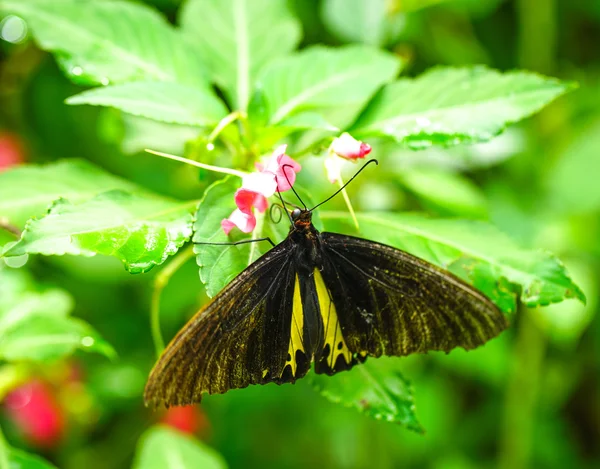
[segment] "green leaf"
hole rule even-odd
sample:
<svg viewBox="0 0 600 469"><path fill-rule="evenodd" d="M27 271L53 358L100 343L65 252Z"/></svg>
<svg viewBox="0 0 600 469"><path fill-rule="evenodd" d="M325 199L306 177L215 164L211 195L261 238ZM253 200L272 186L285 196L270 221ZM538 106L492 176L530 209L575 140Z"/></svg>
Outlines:
<svg viewBox="0 0 600 469"><path fill-rule="evenodd" d="M114 141L119 144L122 151L126 154L135 154L148 149L174 154L178 154L185 148L186 142L199 138L199 127L170 124L124 113L107 113L105 117L114 119L115 125L122 125L126 134L117 136Z"/></svg>
<svg viewBox="0 0 600 469"><path fill-rule="evenodd" d="M546 182L548 205L553 209L569 215L576 213L588 213L597 211L600 206L600 187L597 177L600 172L600 158L598 158L598 149L600 145L600 120L596 120L590 124L558 155L558 159L551 165L547 174Z"/></svg>
<svg viewBox="0 0 600 469"><path fill-rule="evenodd" d="M59 161L45 165L23 165L0 173L0 218L6 218L8 222L18 227L22 227L28 219L34 216L43 214L53 201L61 197L69 199L73 203L79 203L90 199L99 193L114 189L121 189L139 193L143 189L125 180L112 175L86 161L77 159L59 160Z"/></svg>
<svg viewBox="0 0 600 469"><path fill-rule="evenodd" d="M270 115L269 125L281 124L287 117L301 112L312 111L322 113L343 111L346 119L351 119L362 108L381 85L391 80L397 75L401 64L398 58L386 52L363 46L349 46L338 48L331 48L320 46L312 46L297 54L278 61L267 67L260 80L260 86L267 102ZM335 125L340 126L338 121L330 121Z"/></svg>
<svg viewBox="0 0 600 469"><path fill-rule="evenodd" d="M193 87L174 83L154 82L135 82L100 88L92 89L66 99L67 104L85 104L114 107L128 113L164 122L205 127L214 125L227 115L227 110L221 100L208 88Z"/></svg>
<svg viewBox="0 0 600 469"><path fill-rule="evenodd" d="M264 66L275 59L284 56L294 49L299 42L301 33L299 21L290 13L286 0L188 0L182 9L180 21L184 32L190 37L210 68L213 78L219 86L223 88L230 100L233 108L246 111L257 76Z"/></svg>
<svg viewBox="0 0 600 469"><path fill-rule="evenodd" d="M378 94L352 127L353 134L359 138L378 136L390 137L412 148L423 148L433 144L452 145L467 142L478 142L487 141L503 131L507 125L518 121L538 111L557 97L571 89L573 85L532 73L519 71L504 73L480 66L464 68L435 68L415 79L402 79L388 85Z"/></svg>
<svg viewBox="0 0 600 469"><path fill-rule="evenodd" d="M23 360L40 361L47 361L61 358L72 353L77 349L99 353L111 359L116 358L116 353L110 344L103 339L85 322L69 317L45 314L32 314L18 321L6 329L2 329L2 339L0 343L0 358L11 361Z"/></svg>
<svg viewBox="0 0 600 469"><path fill-rule="evenodd" d="M303 130L320 129L335 132L339 132L339 128L332 125L320 114L313 112L303 112L305 113L296 114L286 118L278 124L276 130L286 129L289 133L299 130Z"/></svg>
<svg viewBox="0 0 600 469"><path fill-rule="evenodd" d="M73 308L73 300L68 293L60 289L38 286L25 270L19 269L0 268L0 358L7 360L28 360L43 361L59 358L71 353L77 348L102 354L110 358L116 356L113 348L105 341L85 322L68 316Z"/></svg>
<svg viewBox="0 0 600 469"><path fill-rule="evenodd" d="M139 442L134 463L132 469L225 469L227 465L221 456L214 450L201 442L175 430L162 426L155 426L144 433Z"/></svg>
<svg viewBox="0 0 600 469"><path fill-rule="evenodd" d="M586 292L587 301L585 305L575 301L567 301L542 308L531 309L530 314L537 324L552 341L564 347L575 348L581 337L592 322L594 318L598 301L598 277L595 269L590 262L582 259L568 259L569 271Z"/></svg>
<svg viewBox="0 0 600 469"><path fill-rule="evenodd" d="M140 80L175 82L194 85L207 82L205 69L197 54L178 31L173 28L159 13L144 5L122 1L82 2L75 0L3 0L1 8L24 18L29 24L40 47L54 53L68 77L79 83L103 85Z"/></svg>
<svg viewBox="0 0 600 469"><path fill-rule="evenodd" d="M272 247L267 241L230 246L198 244L194 246L201 281L205 284L207 293L210 297L214 296L238 274ZM226 236L221 226L221 221L229 217L235 208L234 193L239 187L239 179L229 177L215 183L208 188L198 208L194 229L193 243L225 243L249 238L234 227L229 236ZM257 213L257 226L251 236L255 239L269 236L274 243L278 243L286 236L289 229L289 225L284 215L277 225L270 219L269 212L262 214Z"/></svg>
<svg viewBox="0 0 600 469"><path fill-rule="evenodd" d="M480 188L469 179L458 173L430 168L411 168L400 171L400 178L403 185L426 203L433 205L436 209L463 216L481 218L487 214L487 202Z"/></svg>
<svg viewBox="0 0 600 469"><path fill-rule="evenodd" d="M56 467L37 455L32 454L12 448L10 448L8 452L10 465L8 469L56 469Z"/></svg>
<svg viewBox="0 0 600 469"><path fill-rule="evenodd" d="M368 359L365 363L354 367L349 371L329 376L322 374L311 373L310 377L312 384L318 392L332 402L356 409L368 415L377 419L401 424L409 429L421 433L425 432L417 419L412 389L409 382L400 373L397 359L385 357L381 357L375 360Z"/></svg>
<svg viewBox="0 0 600 469"><path fill-rule="evenodd" d="M326 28L333 34L344 41L362 43L377 46L383 46L395 41L403 30L406 22L401 11L397 7L399 3L402 8L407 1L397 2L393 3L387 0L325 0L321 5L321 17Z"/></svg>
<svg viewBox="0 0 600 469"><path fill-rule="evenodd" d="M568 298L576 298L585 303L585 296L578 286L573 283L561 262L549 253L522 249L506 236L491 225L481 222L464 220L432 219L416 214L373 213L369 214L357 214L361 230L361 236L396 247L452 271L472 283L495 302L504 311L513 311L515 307L512 292L520 285L520 298L525 305L532 307L558 302ZM335 212L320 212L328 228L333 227L337 231L349 231L348 214Z"/></svg>
<svg viewBox="0 0 600 469"><path fill-rule="evenodd" d="M131 273L145 272L162 263L189 239L192 233L192 211L196 203L175 201L164 197L139 195L117 190L103 193L88 201L81 204L73 204L65 199L60 199L53 204L48 214L39 219L31 219L26 225L20 241L8 249L3 255L12 256L36 253L46 255L92 255L96 254L111 255L120 259Z"/></svg>

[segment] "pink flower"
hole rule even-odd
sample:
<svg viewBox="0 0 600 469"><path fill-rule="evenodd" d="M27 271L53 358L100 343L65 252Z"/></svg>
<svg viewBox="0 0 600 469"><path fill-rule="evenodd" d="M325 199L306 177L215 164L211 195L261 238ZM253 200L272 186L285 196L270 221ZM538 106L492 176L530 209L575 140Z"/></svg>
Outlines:
<svg viewBox="0 0 600 469"><path fill-rule="evenodd" d="M357 140L348 133L345 132L333 141L330 147L330 151L343 158L351 160L355 160L359 158L363 158L371 152L371 147L366 143Z"/></svg>
<svg viewBox="0 0 600 469"><path fill-rule="evenodd" d="M371 147L366 143L357 140L349 134L345 132L333 141L329 149L329 155L325 158L324 163L328 178L332 184L341 180L341 170L345 160L356 162L359 158L363 158L371 152Z"/></svg>
<svg viewBox="0 0 600 469"><path fill-rule="evenodd" d="M289 190L295 182L297 172L301 171L301 166L289 156L285 152L288 145L282 145L276 149L266 165L266 166L260 163L256 163L257 169L264 173L270 173L275 176L279 192L283 192Z"/></svg>
<svg viewBox="0 0 600 469"><path fill-rule="evenodd" d="M226 235L229 235L230 231L235 227L238 227L241 231L245 233L249 233L253 231L256 225L256 218L252 213L248 214L243 213L241 210L237 209L232 212L229 218L221 220L221 224L222 228Z"/></svg>
<svg viewBox="0 0 600 469"><path fill-rule="evenodd" d="M276 191L283 192L289 190L295 182L297 172L301 170L301 166L285 153L287 145L282 145L276 149L266 165L257 162L256 167L260 171L246 175L243 179L242 187L235 192L235 200L237 209L233 211L229 218L222 220L221 225L227 236L235 226L245 233L250 233L256 227L256 219L253 212L254 207L261 212L265 211L268 206L267 198L272 196Z"/></svg>
<svg viewBox="0 0 600 469"><path fill-rule="evenodd" d="M252 213L252 207L256 207L261 213L265 211L268 206L268 202L266 197L263 193L255 192L249 189L241 188L236 191L234 198L236 204L239 210L241 210L243 213L250 214Z"/></svg>
<svg viewBox="0 0 600 469"><path fill-rule="evenodd" d="M221 225L226 235L236 226L244 233L249 233L254 230L256 223L256 219L251 208L255 207L261 212L265 211L268 205L266 197L262 194L247 189L241 188L236 191L235 200L237 208L228 219L222 220Z"/></svg>
<svg viewBox="0 0 600 469"><path fill-rule="evenodd" d="M52 389L48 384L39 380L33 380L10 392L4 400L8 416L30 444L42 448L52 448L62 439L65 429L65 418L63 410L59 405Z"/></svg>

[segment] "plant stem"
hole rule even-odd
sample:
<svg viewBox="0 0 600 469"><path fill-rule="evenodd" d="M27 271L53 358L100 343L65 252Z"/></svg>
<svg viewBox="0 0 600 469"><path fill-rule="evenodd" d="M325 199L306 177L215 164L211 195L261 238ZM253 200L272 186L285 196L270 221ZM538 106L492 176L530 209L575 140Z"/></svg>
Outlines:
<svg viewBox="0 0 600 469"><path fill-rule="evenodd" d="M178 253L157 275L154 280L150 312L150 321L152 337L157 356L160 356L165 347L164 339L163 339L160 327L160 303L162 292L173 275L190 259L194 256L193 245L192 243L183 250Z"/></svg>
<svg viewBox="0 0 600 469"><path fill-rule="evenodd" d="M10 469L9 459L8 452L8 445L4 437L1 427L0 428L0 469Z"/></svg>
<svg viewBox="0 0 600 469"><path fill-rule="evenodd" d="M234 111L222 119L217 125L213 131L212 131L207 140L209 144L212 144L223 130L231 124L237 120L246 116L240 111Z"/></svg>
<svg viewBox="0 0 600 469"><path fill-rule="evenodd" d="M344 183L340 175L338 182L339 180L339 185L343 188L341 193L347 206L352 218L357 231L359 230L359 224L352 205L348 195L345 188L344 187L343 189Z"/></svg>
<svg viewBox="0 0 600 469"><path fill-rule="evenodd" d="M557 11L556 0L517 0L516 6L519 23L519 62L522 67L544 73L553 73L555 61L557 29L556 25Z"/></svg>
<svg viewBox="0 0 600 469"><path fill-rule="evenodd" d="M194 166L211 171L220 173L233 175L242 178L246 175L246 173L238 170L205 164L179 156L161 152L149 149L145 149L145 151L152 154L170 159Z"/></svg>
<svg viewBox="0 0 600 469"><path fill-rule="evenodd" d="M523 307L521 314L515 345L514 355L511 361L513 367L508 379L505 402L504 418L501 432L499 461L498 468L503 469L526 469L529 465L532 441L532 436L546 345L545 335L538 328L531 316L531 311Z"/></svg>

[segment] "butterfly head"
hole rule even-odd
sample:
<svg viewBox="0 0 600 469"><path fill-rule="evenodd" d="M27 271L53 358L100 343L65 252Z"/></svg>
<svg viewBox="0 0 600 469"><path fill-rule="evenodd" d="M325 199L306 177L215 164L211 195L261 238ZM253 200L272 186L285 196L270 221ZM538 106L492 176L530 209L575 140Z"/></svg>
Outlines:
<svg viewBox="0 0 600 469"><path fill-rule="evenodd" d="M291 213L291 218L295 228L298 229L303 229L308 226L312 225L312 215L311 211L305 209L295 208Z"/></svg>

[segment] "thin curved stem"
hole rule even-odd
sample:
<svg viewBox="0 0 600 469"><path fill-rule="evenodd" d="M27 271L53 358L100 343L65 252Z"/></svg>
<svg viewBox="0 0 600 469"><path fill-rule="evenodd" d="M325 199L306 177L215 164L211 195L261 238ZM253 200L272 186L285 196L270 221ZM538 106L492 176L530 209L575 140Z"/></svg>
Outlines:
<svg viewBox="0 0 600 469"><path fill-rule="evenodd" d="M179 156L157 151L149 149L145 149L144 151L155 155L170 159L201 168L207 170L220 173L233 175L242 178L246 175L246 173L238 170L205 164Z"/></svg>
<svg viewBox="0 0 600 469"><path fill-rule="evenodd" d="M209 136L207 140L209 144L212 144L223 130L235 121L244 117L244 114L240 111L234 111L222 119L221 120L214 129Z"/></svg>
<svg viewBox="0 0 600 469"><path fill-rule="evenodd" d="M192 243L176 255L169 264L168 264L155 276L151 301L150 316L150 320L151 332L153 341L157 356L160 356L165 347L164 339L163 339L160 327L160 304L162 292L174 274L190 259L194 256L193 245Z"/></svg>

